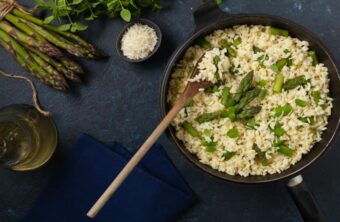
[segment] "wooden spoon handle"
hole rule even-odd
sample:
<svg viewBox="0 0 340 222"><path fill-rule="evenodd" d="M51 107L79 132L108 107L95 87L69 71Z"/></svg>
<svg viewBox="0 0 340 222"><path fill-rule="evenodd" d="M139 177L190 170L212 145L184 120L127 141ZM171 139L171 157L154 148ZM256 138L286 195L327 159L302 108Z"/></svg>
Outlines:
<svg viewBox="0 0 340 222"><path fill-rule="evenodd" d="M144 143L118 175L106 190L87 213L87 217L94 218L103 207L113 194L119 187L144 156L147 152L157 140L169 125L175 117L179 111L183 108L187 99L183 97L181 97L161 122Z"/></svg>

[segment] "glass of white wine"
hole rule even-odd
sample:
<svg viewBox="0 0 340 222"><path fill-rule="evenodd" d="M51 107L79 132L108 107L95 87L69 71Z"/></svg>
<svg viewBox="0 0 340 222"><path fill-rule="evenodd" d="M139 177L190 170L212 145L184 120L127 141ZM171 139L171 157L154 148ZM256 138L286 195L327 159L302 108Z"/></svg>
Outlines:
<svg viewBox="0 0 340 222"><path fill-rule="evenodd" d="M38 112L34 107L29 105L18 104L16 105L11 105L0 109L0 164L10 169L17 171L33 170L41 166L49 160L56 149L57 141L57 130L53 120L51 117L47 117Z"/></svg>

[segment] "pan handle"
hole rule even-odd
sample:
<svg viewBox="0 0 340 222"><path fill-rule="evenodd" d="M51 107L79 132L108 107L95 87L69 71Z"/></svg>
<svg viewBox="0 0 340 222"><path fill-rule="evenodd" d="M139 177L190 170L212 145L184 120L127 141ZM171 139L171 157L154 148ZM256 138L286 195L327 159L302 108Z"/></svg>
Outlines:
<svg viewBox="0 0 340 222"><path fill-rule="evenodd" d="M301 215L305 222L327 222L326 218L321 210L317 204L315 199L313 195L303 180L303 177L300 175L298 175L288 181L286 185L288 189L288 190L297 206L299 210Z"/></svg>
<svg viewBox="0 0 340 222"><path fill-rule="evenodd" d="M194 32L195 33L204 27L208 25L226 18L231 18L235 15L227 13L226 13L220 9L218 5L213 0L209 0L204 3L198 6L191 8L192 13L194 18L195 27Z"/></svg>

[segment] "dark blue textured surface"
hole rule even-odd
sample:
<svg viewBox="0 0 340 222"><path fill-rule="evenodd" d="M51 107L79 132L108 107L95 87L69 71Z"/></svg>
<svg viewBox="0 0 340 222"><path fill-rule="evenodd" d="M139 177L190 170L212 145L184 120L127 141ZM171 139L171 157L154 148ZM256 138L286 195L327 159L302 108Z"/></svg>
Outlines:
<svg viewBox="0 0 340 222"><path fill-rule="evenodd" d="M57 153L47 165L35 172L15 173L0 168L0 221L8 222L17 221L24 215L45 184L52 169L58 166L58 161L81 132L85 132L102 141L109 142L115 140L120 141L126 146L137 148L144 140L160 120L159 109L159 86L167 60L176 47L188 37L193 28L193 22L190 11L190 7L199 3L199 0L169 0L168 7L162 11L144 15L158 24L163 31L164 41L158 57L142 64L129 64L122 61L115 52L115 40L125 23L119 20L95 22L85 36L112 56L105 61L92 61L83 63L89 73L85 84L73 87L73 92L61 93L37 83L42 104L53 113L60 131L60 141ZM178 168L201 199L200 203L183 215L180 221L302 221L296 208L282 183L248 186L227 183L206 175L188 163L171 142L164 135L160 140ZM291 0L281 1L267 0L239 1L225 0L221 7L227 12L238 13L257 12L278 15L291 19L308 28L323 40L340 62L340 13L340 2L336 0ZM305 179L310 186L322 208L332 221L340 221L340 165L340 141L337 142L324 158L303 172ZM29 89L24 83L0 78L0 106L15 103L31 103ZM23 72L13 60L0 49L0 67L6 71Z"/></svg>

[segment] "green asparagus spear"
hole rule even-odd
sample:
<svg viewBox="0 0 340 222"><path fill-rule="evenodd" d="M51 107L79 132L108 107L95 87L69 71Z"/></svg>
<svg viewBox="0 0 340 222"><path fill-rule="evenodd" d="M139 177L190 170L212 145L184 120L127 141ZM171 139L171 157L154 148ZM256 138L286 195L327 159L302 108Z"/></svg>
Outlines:
<svg viewBox="0 0 340 222"><path fill-rule="evenodd" d="M298 76L294 78L287 80L283 85L284 90L290 90L302 85L302 86L306 84L307 84L308 80L307 81L304 75L299 75L301 76Z"/></svg>
<svg viewBox="0 0 340 222"><path fill-rule="evenodd" d="M257 97L258 97L262 90L258 88L256 88L247 92L246 93L240 100L238 104L235 106L236 110L236 113L240 112L240 111L254 99Z"/></svg>
<svg viewBox="0 0 340 222"><path fill-rule="evenodd" d="M195 137L199 137L199 132L188 122L187 121L183 122L183 125L182 125L185 130L192 136Z"/></svg>
<svg viewBox="0 0 340 222"><path fill-rule="evenodd" d="M67 57L65 56L63 56L59 58L59 61L68 69L78 74L84 74L84 71L80 65L78 65L78 64Z"/></svg>
<svg viewBox="0 0 340 222"><path fill-rule="evenodd" d="M9 35L1 30L0 31L0 42L1 46L9 52L16 60L19 64L20 65L37 78L44 82L44 83L53 87L60 90L64 90L67 88L67 84L63 78L59 76L55 76L48 73L43 69L39 66L29 53L14 39Z"/></svg>
<svg viewBox="0 0 340 222"><path fill-rule="evenodd" d="M282 123L281 125L279 122L277 122L274 127L273 131L275 135L276 136L280 137L281 136L285 133L285 131L282 127Z"/></svg>
<svg viewBox="0 0 340 222"><path fill-rule="evenodd" d="M61 82L67 89L68 87L67 83L64 77L52 66L46 62L40 57L36 54L32 52L30 53L35 62L46 71L51 78L58 80L58 82Z"/></svg>
<svg viewBox="0 0 340 222"><path fill-rule="evenodd" d="M272 71L277 73L281 71L286 64L287 66L287 61L289 61L285 58L281 59L280 59L272 66L271 67Z"/></svg>
<svg viewBox="0 0 340 222"><path fill-rule="evenodd" d="M251 118L255 116L255 115L261 111L262 107L260 106L255 106L247 108L246 108L242 110L238 115L237 113L237 119Z"/></svg>
<svg viewBox="0 0 340 222"><path fill-rule="evenodd" d="M53 57L57 57L57 58L63 55L61 51L46 41L39 40L20 31L16 28L14 28L11 24L4 20L0 21L0 29L7 33L19 42L26 44L27 44L31 47L36 49L49 56Z"/></svg>
<svg viewBox="0 0 340 222"><path fill-rule="evenodd" d="M286 156L291 157L293 153L293 150L288 147L287 145L283 144L279 146L278 152Z"/></svg>
<svg viewBox="0 0 340 222"><path fill-rule="evenodd" d="M313 61L313 65L315 66L319 63L318 58L315 51L308 51L308 56L310 56L311 57Z"/></svg>
<svg viewBox="0 0 340 222"><path fill-rule="evenodd" d="M220 80L219 69L218 64L220 61L221 60L219 56L218 57L217 55L213 57L213 61L214 65L216 68L215 76L217 80Z"/></svg>
<svg viewBox="0 0 340 222"><path fill-rule="evenodd" d="M275 79L274 82L272 90L275 93L280 93L282 91L282 87L284 82L284 76L282 74L278 74Z"/></svg>
<svg viewBox="0 0 340 222"><path fill-rule="evenodd" d="M55 35L57 34L52 34L41 27L35 24L23 19L18 18L18 20L18 21L14 21L13 19L13 24L17 24L17 22L20 21L19 22L28 26L33 30L45 38L50 42L59 47L64 49L69 53L75 56L79 57L90 58L94 58L93 54L89 54L87 50L82 48L76 47L73 45L67 40L60 36Z"/></svg>
<svg viewBox="0 0 340 222"><path fill-rule="evenodd" d="M78 36L72 33L68 32L62 31L56 27L52 25L48 24L46 24L41 20L37 18L26 13L20 11L16 9L13 9L11 13L12 13L16 16L31 22L45 28L46 29L50 31L52 31L68 38L72 40L77 44L85 48L90 51L93 55L96 55L96 57L100 57L104 56L104 55L98 52L94 47L94 46L84 40Z"/></svg>
<svg viewBox="0 0 340 222"><path fill-rule="evenodd" d="M268 164L268 159L267 159L265 154L267 153L262 151L261 150L256 143L255 145L254 143L253 148L256 152L256 154L255 161L260 162L263 166L267 166Z"/></svg>
<svg viewBox="0 0 340 222"><path fill-rule="evenodd" d="M224 87L226 88L223 88L222 93L221 102L226 108L228 105L228 101L230 94L230 88L228 87Z"/></svg>
<svg viewBox="0 0 340 222"><path fill-rule="evenodd" d="M29 50L36 54L46 62L54 67L58 72L62 74L68 79L74 82L80 83L81 81L79 77L76 73L71 70L64 67L61 63L50 57L46 55L35 49L29 48Z"/></svg>
<svg viewBox="0 0 340 222"><path fill-rule="evenodd" d="M234 102L238 102L245 93L251 88L252 84L253 77L254 75L253 71L251 71L242 79L239 85L239 87L233 99L236 101Z"/></svg>
<svg viewBox="0 0 340 222"><path fill-rule="evenodd" d="M200 123L202 123L211 121L219 118L219 112L212 112L210 113L204 113L195 119Z"/></svg>
<svg viewBox="0 0 340 222"><path fill-rule="evenodd" d="M269 29L269 34L274 35L278 35L286 37L288 37L289 33L287 30L277 28L271 27Z"/></svg>

